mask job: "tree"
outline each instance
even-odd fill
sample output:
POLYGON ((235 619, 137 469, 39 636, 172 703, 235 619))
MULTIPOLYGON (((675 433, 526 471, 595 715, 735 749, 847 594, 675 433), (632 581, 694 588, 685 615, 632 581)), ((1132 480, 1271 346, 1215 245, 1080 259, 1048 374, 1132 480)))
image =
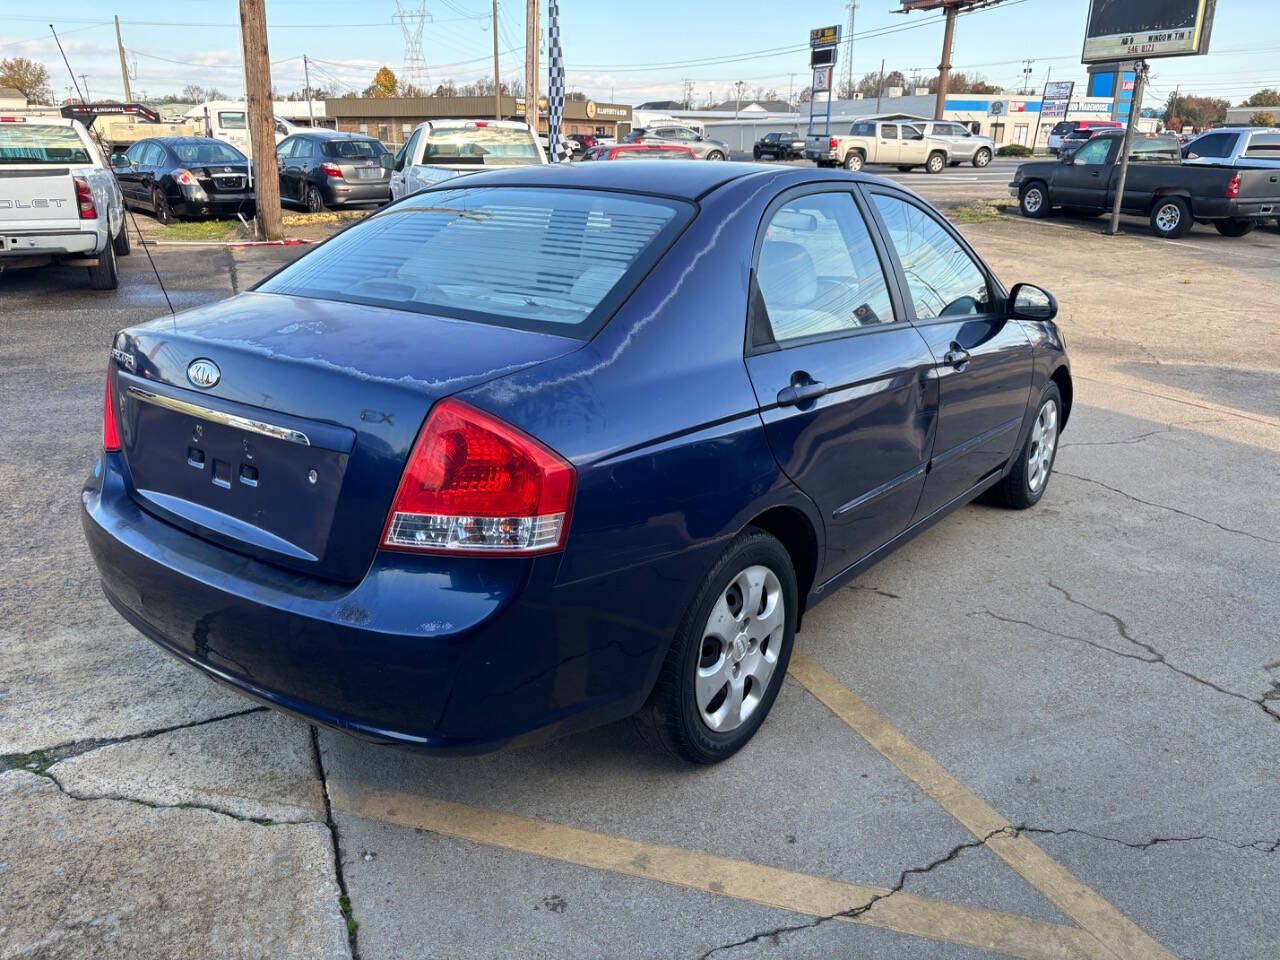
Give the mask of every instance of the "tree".
POLYGON ((1275 117, 1272 113, 1264 111, 1260 111, 1251 115, 1249 122, 1249 126, 1262 127, 1272 127, 1276 125, 1275 117))
POLYGON ((9 59, 0 59, 0 87, 10 87, 18 90, 31 103, 50 103, 54 97, 49 86, 49 74, 43 64, 23 57, 16 57, 9 59))
POLYGON ((1251 96, 1240 105, 1244 107, 1273 107, 1280 106, 1280 92, 1273 88, 1266 88, 1256 93, 1251 96))
MULTIPOLYGON (((953 72, 950 76, 948 86, 948 93, 959 94, 963 93, 984 94, 1000 93, 1000 88, 988 83, 979 75, 975 75, 971 78, 963 72, 953 72)), ((929 93, 937 93, 938 77, 933 77, 928 84, 929 93)))
POLYGON ((447 79, 436 87, 433 95, 437 97, 456 97, 458 94, 457 87, 453 80, 447 79))
POLYGON ((906 87, 906 78, 901 71, 895 70, 884 74, 883 79, 879 72, 875 71, 864 74, 855 84, 855 92, 868 99, 880 96, 883 91, 891 87, 906 87))
POLYGON ((1166 127, 1173 130, 1180 130, 1186 125, 1198 130, 1203 130, 1213 126, 1224 124, 1230 103, 1226 99, 1195 96, 1170 96, 1165 106, 1164 121, 1166 127))
POLYGON ((812 87, 806 87, 799 92, 798 99, 798 103, 808 103, 812 100, 813 94, 812 87))
POLYGON ((398 81, 394 73, 387 66, 381 66, 375 74, 371 83, 363 92, 363 96, 378 98, 391 98, 397 95, 399 87, 398 81))

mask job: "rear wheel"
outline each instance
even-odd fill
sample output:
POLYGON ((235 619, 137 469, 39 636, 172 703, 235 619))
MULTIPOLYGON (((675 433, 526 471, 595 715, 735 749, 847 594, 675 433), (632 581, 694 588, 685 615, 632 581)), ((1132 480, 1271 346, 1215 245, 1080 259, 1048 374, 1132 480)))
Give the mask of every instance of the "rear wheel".
POLYGON ((163 193, 158 187, 152 191, 152 205, 154 218, 161 224, 167 226, 173 222, 173 214, 168 202, 163 193))
POLYGON ((1185 200, 1179 197, 1167 197, 1157 200, 1150 216, 1150 223, 1153 230, 1158 236, 1169 239, 1176 239, 1182 237, 1191 229, 1192 223, 1191 211, 1185 200))
POLYGON ((793 643, 798 603, 796 577, 790 556, 780 542, 762 530, 748 529, 729 545, 704 579, 677 632, 648 702, 636 718, 637 728, 645 741, 692 762, 707 764, 725 760, 748 742, 767 716, 785 676, 793 643))
POLYGON ((1046 188, 1042 181, 1033 181, 1022 186, 1019 196, 1019 204, 1021 215, 1030 218, 1044 218, 1049 216, 1051 211, 1046 188))
POLYGON ((320 213, 325 211, 325 205, 324 200, 319 191, 315 186, 309 185, 306 189, 304 196, 304 204, 309 212, 314 213, 320 213))
POLYGON ((978 168, 983 168, 990 164, 992 157, 991 150, 984 148, 980 148, 975 154, 972 161, 974 166, 978 168))
POLYGON ((859 172, 863 168, 864 162, 864 157, 859 151, 851 151, 846 157, 843 163, 844 169, 851 172, 859 172))
POLYGON ((930 155, 926 163, 926 171, 930 174, 939 174, 945 169, 947 161, 945 156, 940 152, 936 152, 930 155))
POLYGON ((99 256, 96 264, 88 268, 91 288, 95 290, 115 290, 118 286, 118 275, 114 244, 108 240, 99 256))
POLYGON ((1221 235, 1229 237, 1242 237, 1253 231, 1257 225, 1256 221, 1237 219, 1214 221, 1214 226, 1221 235))
POLYGON ((122 217, 121 229, 113 240, 114 253, 118 256, 126 256, 130 254, 131 250, 131 245, 128 233, 128 226, 127 219, 122 217))
POLYGON ((1061 395, 1056 383, 1050 382, 1043 392, 1035 420, 1012 468, 999 484, 992 488, 987 498, 991 502, 1013 509, 1025 509, 1031 507, 1041 499, 1047 487, 1057 451, 1062 409, 1061 395))

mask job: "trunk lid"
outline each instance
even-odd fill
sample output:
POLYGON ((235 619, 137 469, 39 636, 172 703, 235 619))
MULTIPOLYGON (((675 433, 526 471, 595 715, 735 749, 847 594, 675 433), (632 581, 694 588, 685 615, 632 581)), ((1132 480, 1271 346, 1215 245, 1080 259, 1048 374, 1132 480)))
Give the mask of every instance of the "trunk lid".
POLYGON ((436 399, 579 348, 581 340, 383 308, 251 292, 223 302, 121 332, 115 344, 113 395, 132 495, 143 507, 199 536, 249 555, 330 579, 358 581, 370 564, 405 462, 425 416, 436 399))
POLYGON ((386 182, 389 178, 389 171, 382 167, 380 161, 375 160, 344 160, 339 163, 339 167, 345 180, 357 183, 369 183, 386 182))
POLYGON ((244 193, 248 188, 248 165, 243 163, 232 163, 230 164, 213 164, 193 168, 191 171, 205 191, 212 195, 222 193, 244 193))

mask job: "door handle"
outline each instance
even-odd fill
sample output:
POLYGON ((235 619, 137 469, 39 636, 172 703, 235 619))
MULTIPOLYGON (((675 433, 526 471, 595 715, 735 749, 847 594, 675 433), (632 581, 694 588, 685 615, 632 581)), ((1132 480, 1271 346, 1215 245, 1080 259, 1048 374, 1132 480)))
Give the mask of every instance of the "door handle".
POLYGON ((1090 174, 1094 178, 1099 178, 1100 176, 1100 171, 1095 171, 1090 174))
POLYGON ((812 381, 794 383, 784 388, 777 393, 777 402, 779 406, 798 405, 819 398, 827 393, 828 389, 825 383, 812 381))
POLYGON ((943 362, 952 367, 958 369, 970 360, 970 355, 968 351, 953 342, 950 350, 943 356, 943 362))

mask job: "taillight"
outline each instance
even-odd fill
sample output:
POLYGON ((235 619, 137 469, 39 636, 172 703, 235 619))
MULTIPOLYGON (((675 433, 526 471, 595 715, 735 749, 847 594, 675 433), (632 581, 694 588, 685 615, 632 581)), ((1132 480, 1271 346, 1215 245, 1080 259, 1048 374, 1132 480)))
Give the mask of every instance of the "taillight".
POLYGON ((828 144, 830 150, 838 150, 838 141, 835 137, 829 139, 829 146, 828 144))
POLYGON ((382 545, 387 548, 449 554, 526 555, 557 550, 564 546, 577 475, 572 465, 533 438, 493 416, 455 399, 444 399, 432 409, 410 455, 384 529, 382 545))
POLYGON ((74 182, 80 219, 96 219, 98 215, 90 186, 86 178, 82 177, 75 177, 74 182))
POLYGON ((322 163, 320 168, 323 173, 330 177, 343 178, 342 172, 339 166, 329 163, 322 163))
POLYGON ((1238 199, 1241 185, 1241 175, 1238 171, 1229 182, 1227 187, 1226 196, 1229 199, 1238 199))
POLYGON ((121 449, 121 445, 118 431, 111 387, 111 375, 109 371, 106 380, 102 433, 102 439, 104 451, 109 452, 117 452, 121 449))
POLYGON ((173 179, 181 185, 198 185, 198 181, 194 175, 188 170, 184 169, 178 169, 172 172, 173 179))

